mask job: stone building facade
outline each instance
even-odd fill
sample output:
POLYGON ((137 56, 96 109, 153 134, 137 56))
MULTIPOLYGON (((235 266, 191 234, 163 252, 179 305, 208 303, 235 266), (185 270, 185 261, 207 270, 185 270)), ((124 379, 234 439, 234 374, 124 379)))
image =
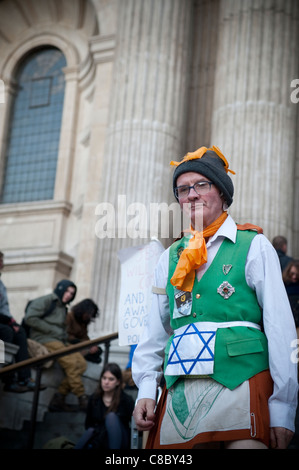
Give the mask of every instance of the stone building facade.
MULTIPOLYGON (((153 203, 173 203, 170 162, 203 145, 220 147, 234 171, 235 198, 230 212, 239 223, 251 222, 263 227, 265 235, 270 239, 279 234, 288 237, 290 254, 299 258, 299 134, 298 130, 299 92, 299 4, 296 0, 1 0, 0 5, 0 192, 0 249, 5 255, 3 278, 8 290, 12 313, 20 321, 28 300, 49 292, 61 278, 71 278, 78 286, 77 301, 90 296, 99 304, 101 314, 91 333, 93 337, 117 331, 120 269, 117 253, 119 249, 148 242, 147 234, 130 238, 124 229, 130 218, 128 207, 136 202, 147 208, 153 203), (66 63, 63 67, 64 89, 52 197, 38 196, 30 200, 5 200, 3 194, 8 181, 8 162, 11 157, 12 131, 16 125, 12 113, 20 88, 20 69, 30 55, 48 48, 62 54, 66 63), (112 238, 95 229, 105 207, 116 207, 116 215, 124 215, 122 229, 112 238)), ((52 79, 44 76, 41 85, 48 86, 52 79)), ((34 102, 31 107, 45 106, 45 101, 34 102)), ((163 244, 167 246, 172 236, 161 238, 163 244)), ((23 161, 19 146, 18 161, 23 161)), ((38 123, 35 134, 41 133, 38 123)), ((32 81, 41 79, 33 74, 32 81)), ((37 171, 35 185, 39 178, 37 171)))

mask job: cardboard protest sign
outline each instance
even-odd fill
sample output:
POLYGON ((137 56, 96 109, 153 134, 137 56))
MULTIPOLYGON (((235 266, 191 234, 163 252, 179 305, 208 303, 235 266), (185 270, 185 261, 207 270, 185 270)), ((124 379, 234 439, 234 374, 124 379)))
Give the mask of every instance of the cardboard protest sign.
POLYGON ((154 270, 161 254, 164 250, 163 246, 157 239, 153 239, 149 244, 136 247, 131 247, 119 251, 118 254, 121 264, 121 287, 119 303, 119 346, 138 344, 143 328, 146 324, 150 308, 151 298, 151 294, 154 276, 154 270))

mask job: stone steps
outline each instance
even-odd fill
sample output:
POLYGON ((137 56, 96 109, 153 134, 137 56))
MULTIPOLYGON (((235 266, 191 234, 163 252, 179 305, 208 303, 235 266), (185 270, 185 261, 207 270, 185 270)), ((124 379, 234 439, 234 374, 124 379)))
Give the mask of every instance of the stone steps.
MULTIPOLYGON (((38 422, 36 426, 33 449, 42 449, 46 446, 48 442, 55 438, 64 437, 75 444, 84 432, 85 413, 78 411, 76 412, 47 412, 44 416, 43 422, 38 422)), ((27 449, 28 441, 30 434, 30 421, 24 421, 23 428, 19 430, 0 429, 0 433, 1 449, 27 449)))
MULTIPOLYGON (((50 400, 57 391, 59 384, 64 376, 63 372, 58 363, 54 363, 54 365, 48 369, 43 369, 41 381, 48 387, 40 393, 37 414, 36 430, 34 444, 34 448, 41 449, 50 440, 60 436, 64 436, 76 443, 78 439, 84 431, 85 413, 79 411, 73 412, 49 412, 48 407, 50 400)), ((3 387, 4 384, 0 381, 0 449, 26 449, 30 433, 30 423, 32 408, 33 392, 28 392, 19 394, 4 392, 3 387)), ((90 396, 96 389, 103 364, 98 364, 88 363, 88 367, 84 374, 83 379, 86 392, 90 396)), ((128 348, 119 348, 116 343, 110 349, 109 361, 118 363, 123 370, 126 366, 128 355, 128 348)), ((79 400, 74 395, 69 394, 66 401, 68 405, 72 406, 76 409, 79 400)), ((34 379, 35 373, 34 368, 32 371, 32 376, 34 379)), ((133 398, 136 398, 136 392, 133 392, 133 398)))
POLYGON ((85 412, 75 411, 77 412, 46 412, 43 423, 38 423, 36 430, 34 442, 34 449, 41 449, 51 440, 63 436, 75 444, 83 434, 85 430, 84 424, 85 420, 85 412))

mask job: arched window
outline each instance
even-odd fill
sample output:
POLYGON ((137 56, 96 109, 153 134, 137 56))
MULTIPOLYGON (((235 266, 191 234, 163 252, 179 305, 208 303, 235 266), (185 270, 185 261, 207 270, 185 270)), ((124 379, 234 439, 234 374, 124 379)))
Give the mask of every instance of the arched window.
POLYGON ((17 84, 17 92, 13 103, 10 122, 1 199, 1 203, 10 203, 45 200, 53 199, 60 134, 65 85, 64 74, 62 68, 66 66, 66 60, 61 51, 53 47, 48 47, 36 50, 26 57, 20 65, 16 78, 17 84))

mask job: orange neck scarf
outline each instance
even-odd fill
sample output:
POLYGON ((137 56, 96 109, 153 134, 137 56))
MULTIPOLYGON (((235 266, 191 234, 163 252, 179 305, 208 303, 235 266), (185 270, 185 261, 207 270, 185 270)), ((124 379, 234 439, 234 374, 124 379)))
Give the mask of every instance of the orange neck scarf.
POLYGON ((227 218, 227 212, 223 212, 216 220, 202 231, 200 232, 194 231, 191 226, 191 232, 194 236, 190 240, 188 246, 183 251, 180 257, 174 273, 170 281, 172 285, 181 290, 191 292, 193 287, 195 276, 195 270, 199 268, 203 264, 207 262, 207 251, 205 239, 207 237, 213 236, 227 218))

